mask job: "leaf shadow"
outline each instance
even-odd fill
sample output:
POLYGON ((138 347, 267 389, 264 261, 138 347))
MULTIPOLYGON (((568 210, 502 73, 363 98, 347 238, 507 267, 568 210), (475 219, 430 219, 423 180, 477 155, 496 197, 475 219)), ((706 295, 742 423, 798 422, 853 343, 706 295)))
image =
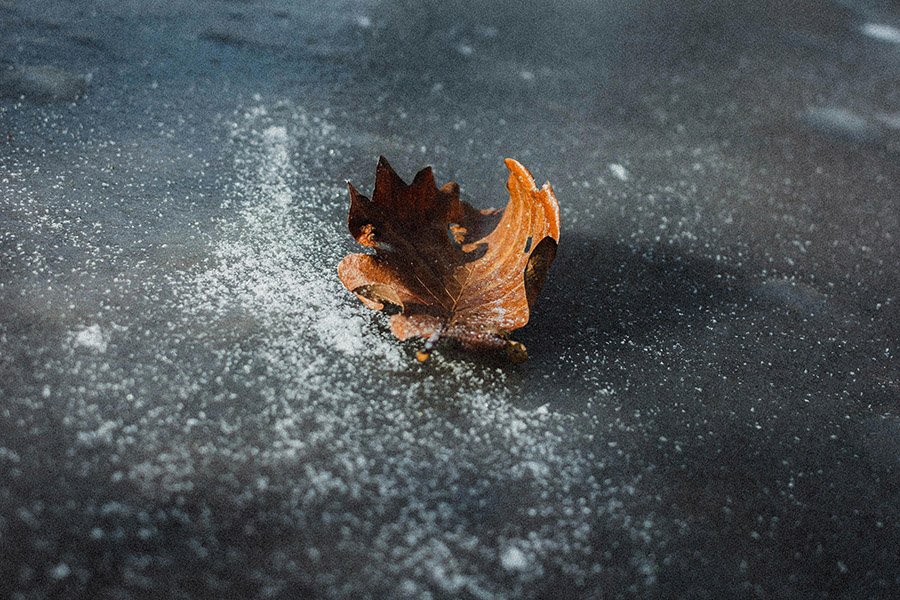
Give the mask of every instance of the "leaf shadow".
POLYGON ((529 386, 579 389, 592 384, 583 380, 582 365, 588 360, 610 367, 600 371, 605 382, 614 385, 630 374, 613 365, 614 358, 623 345, 650 342, 663 338, 678 338, 709 320, 710 312, 730 304, 745 304, 754 297, 753 279, 744 272, 674 246, 652 245, 633 245, 576 231, 566 233, 559 246, 559 252, 527 326, 514 336, 528 346, 530 358, 521 371, 522 382, 529 386), (553 384, 541 384, 548 372, 553 374, 553 384))

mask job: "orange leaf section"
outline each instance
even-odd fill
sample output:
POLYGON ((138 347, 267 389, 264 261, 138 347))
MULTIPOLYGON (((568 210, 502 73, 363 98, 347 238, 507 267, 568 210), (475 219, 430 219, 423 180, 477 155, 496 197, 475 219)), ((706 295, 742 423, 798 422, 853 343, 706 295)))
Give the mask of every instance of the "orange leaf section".
POLYGON ((337 268, 342 283, 370 308, 391 313, 391 330, 400 341, 415 337, 426 339, 425 346, 417 355, 420 361, 426 361, 438 339, 451 339, 467 350, 504 350, 516 363, 528 357, 524 345, 507 339, 509 333, 527 324, 532 307, 554 257, 559 238, 559 212, 557 200, 549 183, 538 189, 530 172, 514 159, 507 159, 509 200, 505 210, 477 210, 459 198, 459 186, 451 181, 438 189, 430 167, 420 170, 408 186, 382 156, 377 165, 375 189, 371 199, 360 194, 348 181, 350 196, 349 230, 362 246, 374 249, 374 254, 346 255, 337 268))

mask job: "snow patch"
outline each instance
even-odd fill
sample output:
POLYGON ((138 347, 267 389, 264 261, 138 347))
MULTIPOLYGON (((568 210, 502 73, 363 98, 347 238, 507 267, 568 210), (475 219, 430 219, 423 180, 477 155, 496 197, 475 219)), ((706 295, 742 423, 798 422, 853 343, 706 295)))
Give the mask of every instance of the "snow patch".
POLYGON ((108 337, 102 330, 98 324, 93 324, 74 333, 72 337, 72 342, 75 347, 82 347, 100 353, 106 352, 108 344, 108 337))
MULTIPOLYGON (((236 196, 243 201, 236 222, 226 226, 216 253, 217 265, 199 276, 184 297, 195 314, 217 314, 223 319, 231 319, 236 310, 261 323, 266 330, 280 333, 268 343, 274 352, 294 351, 294 359, 313 372, 321 362, 323 349, 335 350, 348 357, 378 357, 387 363, 398 363, 400 356, 397 347, 383 336, 376 343, 368 315, 338 282, 335 269, 344 251, 339 238, 333 234, 335 222, 328 208, 343 200, 344 188, 335 184, 315 181, 307 165, 296 165, 290 160, 296 144, 318 144, 334 128, 326 121, 299 112, 292 135, 285 124, 268 124, 238 133, 240 143, 250 149, 238 162, 248 170, 237 179, 236 196), (299 341, 311 335, 317 340, 317 345, 299 341)), ((268 110, 261 107, 246 112, 247 122, 268 121, 268 110)))
POLYGON ((894 27, 889 25, 869 22, 865 24, 861 27, 861 31, 864 35, 877 40, 895 44, 900 44, 900 29, 894 27))

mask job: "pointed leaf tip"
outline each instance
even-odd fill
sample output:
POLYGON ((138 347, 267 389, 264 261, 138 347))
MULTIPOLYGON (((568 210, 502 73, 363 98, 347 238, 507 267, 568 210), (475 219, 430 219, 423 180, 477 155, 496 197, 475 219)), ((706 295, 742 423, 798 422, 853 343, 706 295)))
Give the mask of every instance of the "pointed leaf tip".
POLYGON ((390 191, 397 187, 401 188, 406 185, 402 178, 396 172, 384 156, 382 154, 379 158, 376 170, 375 192, 373 192, 373 198, 377 203, 378 192, 380 191, 390 196, 394 192, 390 191))
POLYGON ((510 158, 506 158, 504 161, 506 166, 510 172, 510 174, 515 176, 533 189, 537 189, 536 184, 532 175, 531 172, 520 163, 514 159, 510 158))
POLYGON ((420 185, 424 183, 431 183, 431 187, 436 188, 432 167, 430 166, 426 166, 416 173, 413 180, 412 185, 420 185))

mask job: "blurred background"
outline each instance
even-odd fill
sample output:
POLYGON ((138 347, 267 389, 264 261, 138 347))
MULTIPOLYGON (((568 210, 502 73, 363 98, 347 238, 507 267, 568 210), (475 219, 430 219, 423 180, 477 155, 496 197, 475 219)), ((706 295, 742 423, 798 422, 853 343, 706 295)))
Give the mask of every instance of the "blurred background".
POLYGON ((892 1, 468 1, 86 0, 0 1, 0 591, 9 598, 341 598, 894 597, 900 587, 900 368, 898 364, 900 268, 900 7, 892 1), (530 361, 520 366, 443 349, 425 366, 337 282, 335 264, 355 247, 346 229, 346 179, 370 191, 380 153, 407 179, 429 163, 440 181, 456 180, 467 200, 480 207, 505 205, 503 157, 515 157, 556 190, 563 216, 559 253, 530 324, 514 336, 529 347, 530 361))

